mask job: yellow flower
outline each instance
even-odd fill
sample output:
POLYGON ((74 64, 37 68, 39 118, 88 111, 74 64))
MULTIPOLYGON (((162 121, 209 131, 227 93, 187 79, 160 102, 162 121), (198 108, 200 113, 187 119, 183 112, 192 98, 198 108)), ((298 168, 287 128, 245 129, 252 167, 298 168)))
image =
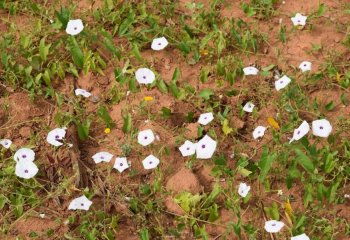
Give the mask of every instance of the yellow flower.
POLYGON ((208 55, 209 53, 209 51, 205 49, 201 49, 203 50, 200 50, 200 54, 204 56, 208 55))
POLYGON ((107 134, 109 134, 111 131, 111 129, 109 128, 105 128, 104 132, 107 134))
POLYGON ((274 118, 270 117, 269 116, 267 120, 269 124, 269 125, 273 127, 273 128, 278 130, 279 128, 280 130, 280 127, 278 123, 274 118))
POLYGON ((145 96, 144 99, 144 101, 152 101, 153 99, 153 97, 151 96, 145 96))

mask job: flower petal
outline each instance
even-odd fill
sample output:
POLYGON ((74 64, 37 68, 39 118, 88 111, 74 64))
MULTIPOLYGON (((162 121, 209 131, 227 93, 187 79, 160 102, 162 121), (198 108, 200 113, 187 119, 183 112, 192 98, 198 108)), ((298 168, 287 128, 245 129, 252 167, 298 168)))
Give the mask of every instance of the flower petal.
POLYGON ((152 49, 157 51, 162 50, 168 45, 168 42, 166 38, 164 37, 159 37, 161 38, 157 38, 153 39, 151 46, 152 49))
POLYGON ((135 73, 136 80, 141 84, 152 84, 155 79, 155 75, 150 69, 146 68, 139 68, 135 73))
POLYGON ((69 210, 85 210, 85 211, 89 210, 90 206, 92 205, 92 201, 90 201, 87 197, 83 195, 83 196, 73 199, 70 203, 68 207, 69 210))
POLYGON ((84 28, 84 27, 83 23, 81 19, 77 19, 75 20, 69 20, 67 24, 66 31, 67 34, 74 36, 80 33, 84 28))
POLYGON ((186 140, 184 144, 179 147, 179 149, 183 157, 189 156, 195 154, 196 148, 195 149, 195 144, 190 141, 186 140))
POLYGON ((160 160, 154 156, 152 155, 150 155, 147 157, 142 161, 143 165, 143 166, 146 170, 156 168, 160 162, 160 160))
POLYGON ((140 131, 138 134, 138 143, 142 145, 142 146, 146 146, 152 143, 155 139, 155 137, 153 131, 151 129, 147 129, 147 130, 140 131))
POLYGON ((39 170, 37 166, 32 161, 25 159, 20 159, 16 164, 15 170, 15 174, 19 177, 26 179, 29 179, 33 177, 37 174, 39 170))
POLYGON ((14 155, 14 160, 17 162, 21 161, 19 160, 34 161, 35 157, 35 152, 32 150, 28 148, 20 148, 22 149, 18 149, 14 155))
POLYGON ((121 173, 128 168, 129 168, 128 161, 127 163, 127 158, 125 157, 120 157, 116 158, 114 165, 114 168, 118 170, 121 173))
POLYGON ((210 159, 213 155, 216 149, 217 143, 217 142, 207 135, 205 135, 200 141, 195 144, 196 150, 196 155, 197 159, 210 159))
POLYGON ((210 113, 205 113, 201 114, 198 120, 198 124, 199 123, 203 125, 206 125, 211 122, 214 118, 214 117, 212 112, 208 112, 210 113))
POLYGON ((97 153, 92 156, 93 159, 96 164, 103 162, 110 162, 111 158, 112 159, 113 156, 114 155, 108 152, 102 151, 97 153))

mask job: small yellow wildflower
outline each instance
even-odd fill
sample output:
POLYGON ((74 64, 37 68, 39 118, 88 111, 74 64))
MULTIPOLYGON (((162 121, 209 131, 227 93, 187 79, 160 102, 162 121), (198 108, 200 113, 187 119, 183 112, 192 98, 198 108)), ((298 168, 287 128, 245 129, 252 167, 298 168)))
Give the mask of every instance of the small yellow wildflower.
POLYGON ((105 128, 104 132, 107 134, 109 134, 111 131, 111 129, 109 128, 105 128))
POLYGON ((200 54, 204 56, 208 55, 209 53, 209 51, 205 49, 201 49, 203 50, 200 50, 200 54))
POLYGON ((144 101, 152 101, 153 99, 153 97, 151 96, 145 96, 144 99, 144 101))

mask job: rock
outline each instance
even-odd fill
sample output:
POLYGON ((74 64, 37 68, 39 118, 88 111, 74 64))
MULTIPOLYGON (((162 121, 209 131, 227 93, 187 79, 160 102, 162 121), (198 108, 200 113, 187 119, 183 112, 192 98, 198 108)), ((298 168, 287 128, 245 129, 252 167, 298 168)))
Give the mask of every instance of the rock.
POLYGON ((166 184, 166 189, 173 192, 178 193, 185 191, 190 192, 193 194, 199 193, 202 189, 202 188, 197 178, 194 173, 190 170, 186 168, 183 168, 171 177, 169 179, 166 184))

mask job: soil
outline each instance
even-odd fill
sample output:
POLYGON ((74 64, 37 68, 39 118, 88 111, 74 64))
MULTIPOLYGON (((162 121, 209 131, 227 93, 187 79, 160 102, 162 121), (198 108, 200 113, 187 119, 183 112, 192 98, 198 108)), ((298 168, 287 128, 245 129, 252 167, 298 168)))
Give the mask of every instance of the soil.
MULTIPOLYGON (((110 150, 116 155, 123 155, 123 143, 125 139, 130 140, 130 136, 122 131, 123 115, 127 110, 132 116, 134 129, 151 129, 160 139, 155 141, 154 146, 167 146, 171 154, 162 154, 160 169, 164 176, 161 183, 168 195, 164 202, 167 211, 181 216, 185 213, 172 199, 177 193, 188 191, 193 194, 211 191, 215 180, 212 174, 213 162, 198 163, 193 171, 184 167, 188 160, 183 158, 177 149, 182 139, 197 140, 198 122, 185 122, 185 115, 189 112, 194 112, 195 119, 203 110, 195 107, 187 100, 180 101, 160 92, 157 88, 149 89, 143 87, 139 93, 129 93, 128 97, 107 109, 116 126, 109 134, 105 134, 103 124, 92 124, 90 132, 90 138, 82 143, 72 137, 67 137, 77 146, 79 155, 76 161, 83 165, 88 180, 87 186, 97 186, 100 192, 96 194, 94 201, 99 202, 105 196, 106 190, 125 193, 125 189, 137 192, 140 184, 149 184, 156 178, 156 172, 143 169, 141 160, 159 148, 148 147, 144 149, 138 146, 132 149, 128 157, 135 173, 131 178, 129 173, 123 175, 109 169, 114 163, 95 165, 91 158, 97 151, 110 150), (139 112, 145 96, 152 96, 153 100, 146 105, 151 114, 160 112, 162 108, 170 108, 174 114, 168 119, 148 119, 147 114, 140 117, 139 112), (107 176, 110 182, 107 187, 103 176, 107 176)), ((350 18, 342 10, 342 4, 348 1, 318 0, 298 1, 286 0, 284 4, 278 4, 278 16, 265 21, 258 21, 253 18, 247 18, 240 6, 239 1, 230 0, 221 7, 220 12, 223 17, 241 19, 248 22, 256 21, 256 29, 269 37, 272 41, 252 57, 242 56, 245 65, 258 62, 263 68, 273 63, 282 69, 296 71, 295 67, 305 60, 313 62, 313 73, 322 69, 323 58, 328 54, 334 54, 337 59, 349 60, 350 55, 349 50, 340 43, 346 37, 346 28, 350 23, 350 18), (288 40, 284 45, 278 39, 280 26, 285 25, 287 33, 291 32, 290 16, 297 11, 309 16, 318 9, 319 3, 324 3, 328 8, 325 17, 311 19, 311 25, 302 30, 287 34, 288 40), (322 51, 313 51, 313 45, 322 45, 322 51)), ((39 97, 33 100, 25 90, 21 89, 11 93, 6 85, 1 91, 0 106, 5 106, 0 109, 0 138, 10 138, 15 146, 36 146, 34 149, 38 156, 41 172, 39 179, 47 188, 59 183, 63 176, 73 177, 74 157, 67 153, 72 149, 64 148, 55 153, 48 150, 45 141, 47 130, 56 126, 54 117, 58 110, 70 112, 68 105, 57 107, 54 101, 39 97), (34 134, 39 137, 33 139, 34 134)), ((253 89, 247 100, 240 95, 226 98, 229 105, 235 107, 251 99, 257 99, 257 110, 256 117, 245 115, 241 117, 237 114, 230 119, 230 123, 237 135, 237 139, 244 139, 244 144, 235 146, 235 149, 248 156, 251 161, 259 161, 262 147, 272 141, 272 133, 268 131, 262 140, 256 141, 252 138, 252 132, 257 125, 267 125, 267 117, 279 117, 278 110, 269 105, 278 98, 269 92, 269 82, 249 82, 241 78, 233 87, 243 89, 253 89), (261 95, 270 96, 262 101, 257 98, 261 95)), ((181 69, 181 76, 177 83, 182 86, 189 84, 198 92, 207 88, 222 92, 231 86, 217 86, 213 75, 206 84, 198 81, 203 64, 206 65, 205 59, 194 65, 190 65, 180 51, 170 46, 163 51, 142 50, 141 55, 166 83, 170 83, 175 69, 181 69)), ((107 101, 106 91, 114 86, 114 66, 108 66, 104 76, 97 76, 90 72, 84 76, 83 72, 76 80, 70 75, 55 88, 67 98, 72 96, 74 88, 83 88, 91 92, 101 101, 107 101)), ((308 97, 309 101, 315 101, 321 106, 320 111, 329 121, 336 123, 340 117, 349 117, 350 105, 344 106, 340 101, 341 90, 337 84, 321 81, 308 97), (326 111, 325 106, 332 101, 335 107, 332 111, 326 111), (325 90, 318 86, 331 85, 325 90)), ((11 237, 20 236, 28 237, 31 232, 43 233, 52 228, 58 237, 70 229, 63 223, 57 223, 48 211, 46 219, 30 216, 16 221, 10 233, 11 237)), ((129 216, 126 200, 121 198, 109 210, 123 214, 119 227, 117 239, 131 240, 139 239, 137 234, 138 224, 129 216)), ((226 209, 220 209, 220 219, 214 224, 206 224, 206 229, 211 239, 219 239, 225 232, 225 225, 238 219, 236 215, 226 209)), ((283 183, 275 182, 276 189, 281 188, 285 194, 294 196, 296 201, 291 204, 296 212, 304 212, 302 204, 303 193, 297 186, 286 190, 283 183)), ((62 219, 70 215, 66 208, 71 200, 65 196, 46 202, 49 209, 65 209, 60 212, 62 219)), ((264 220, 260 214, 247 208, 244 213, 244 222, 263 225, 264 220)), ((101 7, 104 1, 91 1, 85 0, 78 3, 77 11, 101 7)), ((349 208, 341 203, 332 209, 338 217, 349 219, 349 208)), ((96 112, 99 104, 89 100, 79 100, 79 104, 85 107, 87 114, 96 112)), ((232 142, 237 140, 233 139, 217 148, 229 159, 233 151, 232 142)), ((273 202, 282 202, 275 193, 258 196, 267 206, 273 202)), ((179 11, 189 15, 193 13, 184 6, 190 1, 179 1, 179 11)), ((28 19, 21 18, 14 20, 20 29, 26 29, 28 19)), ((72 183, 67 186, 67 191, 81 194, 78 184, 72 183)), ((7 22, 0 22, 0 31, 6 33, 8 26, 7 22)), ((165 218, 171 224, 175 217, 168 213, 165 218)), ((252 195, 258 193, 261 186, 252 187, 252 195)), ((221 126, 212 126, 216 133, 221 133, 221 126)), ((0 11, 0 18, 7 18, 6 12, 0 11)), ((200 1, 208 8, 208 1, 200 1)), ((235 239, 233 235, 228 235, 226 239, 235 239)), ((306 120, 313 119, 313 116, 305 116, 306 120)), ((192 239, 192 234, 188 233, 187 239, 192 239)), ((350 99, 349 93, 345 94, 350 99)))

